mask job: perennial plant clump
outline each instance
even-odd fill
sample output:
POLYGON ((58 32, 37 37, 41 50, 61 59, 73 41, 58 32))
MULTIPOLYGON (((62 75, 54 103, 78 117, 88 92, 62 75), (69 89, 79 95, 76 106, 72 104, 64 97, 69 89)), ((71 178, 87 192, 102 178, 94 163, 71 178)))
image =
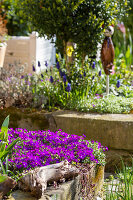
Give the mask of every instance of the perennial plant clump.
POLYGON ((53 163, 57 163, 65 159, 67 159, 70 163, 74 164, 79 163, 89 163, 93 162, 98 164, 101 165, 105 165, 105 156, 104 151, 107 150, 107 147, 103 147, 100 142, 89 141, 85 140, 85 136, 70 135, 60 130, 56 132, 55 133, 48 130, 49 131, 28 131, 24 129, 15 129, 15 130, 11 128, 8 132, 9 134, 9 143, 13 141, 16 138, 20 138, 21 142, 17 143, 14 148, 12 155, 13 156, 9 159, 10 165, 10 167, 14 169, 15 171, 16 169, 23 170, 33 168, 37 166, 41 166, 48 165, 53 163))

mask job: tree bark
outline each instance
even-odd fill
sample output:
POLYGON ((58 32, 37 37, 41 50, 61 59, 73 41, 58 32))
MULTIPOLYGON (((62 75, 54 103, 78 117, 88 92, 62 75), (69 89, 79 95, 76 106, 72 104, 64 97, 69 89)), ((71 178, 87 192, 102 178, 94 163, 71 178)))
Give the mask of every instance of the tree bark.
POLYGON ((62 180, 71 179, 75 178, 79 174, 79 170, 75 167, 69 164, 67 160, 66 160, 59 163, 50 165, 42 167, 39 167, 34 170, 32 170, 22 178, 19 180, 18 184, 19 188, 25 191, 31 191, 31 192, 33 195, 41 198, 42 195, 44 195, 47 188, 47 185, 50 183, 61 182, 62 180))
POLYGON ((16 185, 17 184, 16 181, 11 178, 7 176, 7 178, 4 182, 0 183, 0 200, 2 200, 2 199, 9 191, 10 193, 10 189, 11 191, 16 185))

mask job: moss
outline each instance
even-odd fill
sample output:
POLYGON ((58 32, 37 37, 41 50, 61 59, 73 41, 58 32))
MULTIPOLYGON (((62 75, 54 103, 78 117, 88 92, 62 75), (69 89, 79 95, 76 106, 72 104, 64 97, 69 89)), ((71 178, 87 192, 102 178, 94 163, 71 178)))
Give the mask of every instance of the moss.
POLYGON ((2 125, 3 121, 6 117, 8 115, 10 115, 10 119, 9 126, 11 128, 26 128, 24 127, 19 127, 20 122, 25 122, 22 124, 26 123, 26 127, 29 126, 30 128, 31 124, 31 123, 35 126, 33 127, 38 127, 40 129, 48 129, 49 127, 49 125, 48 121, 45 116, 45 113, 41 113, 41 111, 38 111, 30 109, 19 109, 14 107, 10 107, 10 108, 1 109, 0 112, 0 125, 2 125))

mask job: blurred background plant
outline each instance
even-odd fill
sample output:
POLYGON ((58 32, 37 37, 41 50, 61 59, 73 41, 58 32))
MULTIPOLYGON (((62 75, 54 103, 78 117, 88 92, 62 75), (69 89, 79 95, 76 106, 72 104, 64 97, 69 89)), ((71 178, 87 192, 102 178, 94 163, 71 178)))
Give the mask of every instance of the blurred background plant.
POLYGON ((78 53, 78 55, 82 61, 83 66, 85 58, 86 54, 90 58, 96 57, 95 56, 97 49, 98 42, 102 42, 102 34, 105 28, 110 24, 114 24, 117 19, 125 15, 125 14, 128 9, 128 1, 122 0, 118 2, 114 0, 99 1, 78 0, 74 1, 61 1, 53 0, 51 3, 51 0, 44 1, 38 0, 40 1, 22 0, 15 0, 11 2, 13 6, 18 9, 17 15, 19 15, 22 19, 30 24, 33 30, 38 32, 39 36, 46 37, 46 35, 48 39, 53 39, 56 35, 56 39, 55 43, 57 51, 65 58, 66 68, 68 67, 67 62, 67 48, 68 42, 77 44, 74 50, 78 53))
POLYGON ((24 107, 29 106, 32 102, 32 93, 30 89, 30 85, 29 81, 31 77, 27 75, 23 76, 23 71, 25 66, 23 66, 19 63, 15 63, 14 65, 10 65, 5 68, 0 68, 0 106, 1 108, 13 106, 24 107))
POLYGON ((3 11, 1 7, 1 2, 0 4, 0 45, 1 47, 1 43, 5 42, 6 36, 8 31, 6 27, 7 23, 6 16, 7 15, 3 14, 2 10, 3 11))
POLYGON ((57 54, 57 63, 55 67, 47 68, 46 71, 40 74, 40 80, 36 86, 35 92, 37 98, 44 95, 45 99, 47 99, 44 104, 41 105, 42 108, 47 108, 51 111, 51 108, 57 108, 70 109, 82 111, 86 112, 87 111, 95 112, 123 113, 129 113, 133 108, 133 103, 132 105, 133 98, 132 81, 131 76, 126 79, 124 70, 122 74, 117 68, 116 72, 110 76, 110 94, 108 98, 105 94, 106 90, 106 77, 101 67, 101 63, 96 61, 91 62, 87 60, 85 62, 85 66, 83 69, 82 64, 79 60, 75 62, 75 64, 67 71, 65 67, 65 61, 57 54))
MULTIPOLYGON (((1 89, 0 93, 1 99, 1 107, 6 107, 11 106, 45 108, 51 110, 51 108, 73 109, 83 111, 101 112, 122 113, 129 113, 132 109, 133 90, 132 51, 132 32, 129 23, 124 21, 125 18, 128 20, 133 15, 130 9, 129 12, 129 16, 122 18, 128 9, 128 1, 111 1, 108 7, 107 4, 108 0, 104 1, 101 1, 100 6, 98 1, 85 3, 87 1, 75 1, 67 4, 66 1, 54 1, 50 3, 51 1, 44 2, 38 1, 39 2, 23 0, 19 1, 13 0, 3 0, 2 3, 2 11, 8 19, 7 27, 10 35, 28 34, 29 30, 38 31, 40 36, 46 36, 50 39, 56 36, 57 64, 51 68, 46 65, 46 70, 42 72, 41 67, 33 65, 33 73, 31 74, 24 75, 20 63, 13 64, 15 66, 10 65, 5 69, 1 69, 1 89), (121 20, 116 27, 115 35, 113 36, 113 40, 115 48, 115 59, 113 72, 110 76, 110 95, 107 99, 105 95, 106 87, 106 79, 102 67, 101 62, 96 59, 97 44, 102 42, 104 29, 110 24, 117 24, 117 18, 121 20), (36 74, 36 67, 40 67, 40 74, 36 74), (111 102, 115 102, 117 106, 115 107, 111 105, 111 102), (117 6, 117 11, 113 8, 117 6), (93 12, 88 13, 88 9, 93 12), (45 17, 47 20, 43 21, 45 17)), ((130 0, 131 10, 133 7, 132 0, 130 0)))
POLYGON ((113 37, 113 42, 115 47, 115 51, 116 65, 120 65, 118 66, 121 67, 121 64, 125 64, 128 70, 131 69, 133 70, 133 35, 133 23, 132 25, 133 17, 133 0, 130 0, 129 2, 130 10, 128 12, 128 16, 121 19, 121 21, 118 21, 117 27, 116 25, 115 27, 115 31, 113 37))
POLYGON ((132 200, 133 198, 133 157, 132 159, 132 166, 130 167, 124 164, 123 160, 122 163, 122 169, 120 170, 117 169, 117 171, 115 177, 112 177, 112 180, 105 180, 105 200, 132 200))
POLYGON ((29 34, 30 30, 29 23, 25 21, 25 23, 22 18, 23 17, 21 17, 17 15, 18 9, 18 8, 15 4, 15 0, 1 0, 1 3, 0 3, 2 11, 2 14, 6 16, 7 23, 6 26, 8 30, 8 35, 13 36, 27 36, 29 34))

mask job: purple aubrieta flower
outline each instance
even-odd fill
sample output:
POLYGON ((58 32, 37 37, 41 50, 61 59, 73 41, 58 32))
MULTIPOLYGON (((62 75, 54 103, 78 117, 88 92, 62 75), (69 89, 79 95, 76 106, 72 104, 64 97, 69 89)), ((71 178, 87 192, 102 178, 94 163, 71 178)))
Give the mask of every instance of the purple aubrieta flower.
POLYGON ((93 162, 100 163, 99 162, 94 155, 94 153, 93 148, 97 145, 98 149, 103 150, 107 150, 106 147, 101 146, 101 144, 97 142, 92 141, 92 143, 90 146, 90 141, 84 140, 85 136, 70 135, 60 130, 55 132, 55 133, 48 130, 49 131, 28 131, 25 129, 17 129, 13 130, 12 128, 8 130, 9 136, 9 143, 10 143, 17 137, 19 137, 22 141, 22 145, 21 143, 17 143, 14 148, 13 155, 11 159, 8 159, 12 167, 14 164, 17 169, 27 169, 48 165, 52 163, 56 163, 61 161, 63 159, 67 159, 71 164, 72 160, 74 162, 83 162, 85 158, 87 158, 91 161, 93 162))
POLYGON ((95 77, 95 76, 93 74, 92 79, 93 81, 95 77))
POLYGON ((53 83, 54 81, 52 76, 50 76, 50 82, 53 83))
POLYGON ((120 80, 117 80, 117 82, 116 87, 119 88, 120 86, 120 80))
POLYGON ((66 83, 67 79, 65 74, 63 77, 63 82, 66 83))
POLYGON ((101 76, 101 69, 98 74, 98 76, 101 76))
POLYGON ((80 73, 79 78, 82 78, 82 75, 80 73))
POLYGON ((41 65, 40 61, 38 61, 38 67, 42 66, 41 65))
POLYGON ((56 65, 56 66, 59 71, 60 67, 59 62, 57 62, 56 65))
POLYGON ((33 64, 32 68, 34 72, 36 71, 35 66, 33 64))
POLYGON ((68 83, 66 89, 67 92, 70 92, 71 90, 71 85, 72 84, 68 83))
POLYGON ((95 69, 95 62, 93 62, 92 67, 92 69, 95 69))

